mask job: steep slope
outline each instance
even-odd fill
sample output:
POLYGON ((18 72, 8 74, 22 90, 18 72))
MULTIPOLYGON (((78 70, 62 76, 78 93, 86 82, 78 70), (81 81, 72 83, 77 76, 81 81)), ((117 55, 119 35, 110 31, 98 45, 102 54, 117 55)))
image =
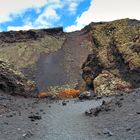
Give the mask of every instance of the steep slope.
POLYGON ((79 32, 75 32, 67 34, 66 35, 66 39, 61 49, 60 49, 56 52, 51 53, 48 55, 43 55, 41 56, 39 61, 38 62, 38 69, 37 80, 37 84, 40 90, 45 90, 50 89, 54 91, 62 90, 65 88, 75 88, 78 83, 78 81, 82 81, 81 74, 80 75, 81 69, 81 67, 83 63, 86 59, 89 53, 90 55, 90 50, 87 45, 84 45, 84 41, 88 41, 89 34, 88 34, 84 31, 77 31, 79 32))
POLYGON ((83 65, 83 79, 86 81, 87 85, 93 85, 95 93, 97 94, 104 95, 116 94, 115 90, 119 90, 130 91, 128 90, 132 88, 139 87, 140 85, 140 22, 135 20, 123 19, 124 20, 119 20, 111 22, 105 23, 91 23, 88 27, 92 37, 93 51, 93 53, 88 56, 87 60, 83 65))
POLYGON ((13 95, 18 95, 16 94, 20 95, 29 96, 32 94, 30 93, 35 93, 36 87, 35 83, 32 81, 26 78, 23 74, 19 72, 14 70, 15 69, 11 69, 11 66, 7 63, 4 62, 0 60, 0 91, 2 90, 3 92, 12 94, 13 95))
POLYGON ((65 36, 63 32, 63 28, 59 27, 61 28, 46 29, 36 30, 23 31, 15 32, 16 31, 4 32, 0 33, 0 61, 1 59, 0 68, 0 90, 13 94, 17 94, 24 95, 31 92, 32 90, 35 93, 31 95, 36 95, 35 92, 39 92, 38 91, 36 87, 36 83, 34 81, 36 77, 37 62, 39 58, 42 53, 47 54, 51 52, 57 51, 62 45, 65 39, 65 36))
POLYGON ((37 30, 21 31, 17 32, 13 31, 0 33, 0 56, 1 60, 6 61, 14 67, 14 69, 16 69, 23 72, 28 78, 30 78, 34 79, 35 77, 36 62, 37 62, 42 52, 43 53, 48 53, 56 51, 61 47, 65 39, 65 36, 63 32, 63 28, 55 28, 53 29, 45 29, 37 30))
POLYGON ((111 22, 92 23, 80 31, 69 33, 64 33, 62 28, 45 29, 14 32, 15 31, 0 33, 0 58, 1 60, 10 64, 10 68, 23 73, 24 76, 36 82, 39 91, 50 90, 55 92, 67 88, 77 88, 81 91, 92 89, 98 95, 111 95, 118 94, 117 90, 122 91, 129 91, 133 88, 136 88, 140 86, 140 22, 136 20, 124 19, 111 22), (81 81, 83 77, 85 84, 81 81))

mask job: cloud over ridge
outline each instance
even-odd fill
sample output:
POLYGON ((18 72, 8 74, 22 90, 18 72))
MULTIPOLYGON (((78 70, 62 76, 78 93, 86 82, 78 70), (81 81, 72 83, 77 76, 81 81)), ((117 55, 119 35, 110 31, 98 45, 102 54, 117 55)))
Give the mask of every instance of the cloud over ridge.
POLYGON ((66 28, 66 31, 73 31, 77 29, 80 29, 86 25, 92 22, 106 21, 110 21, 118 19, 127 18, 137 19, 140 20, 140 0, 91 0, 90 7, 85 11, 80 15, 82 16, 78 16, 76 20, 75 25, 72 25, 66 28))

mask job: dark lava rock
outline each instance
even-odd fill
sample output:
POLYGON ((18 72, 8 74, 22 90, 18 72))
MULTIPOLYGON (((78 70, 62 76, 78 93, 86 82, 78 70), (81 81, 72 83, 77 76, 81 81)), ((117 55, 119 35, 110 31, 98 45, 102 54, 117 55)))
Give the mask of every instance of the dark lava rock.
POLYGON ((40 112, 43 112, 45 110, 41 109, 40 108, 40 112))
POLYGON ((131 129, 132 128, 127 128, 126 131, 130 131, 131 129))
POLYGON ((21 31, 14 31, 4 32, 0 33, 1 42, 11 43, 18 42, 22 42, 26 41, 24 42, 31 40, 35 40, 44 36, 47 34, 52 35, 59 35, 63 34, 63 27, 58 27, 56 28, 45 29, 37 30, 21 31))
POLYGON ((110 103, 109 101, 108 103, 103 100, 102 105, 98 107, 94 108, 92 108, 84 113, 86 114, 84 115, 91 116, 96 116, 94 117, 98 116, 100 112, 107 112, 111 110, 110 103))
POLYGON ((102 99, 102 96, 97 96, 96 99, 99 100, 97 99, 102 99))
POLYGON ((39 115, 30 115, 32 116, 27 117, 31 119, 31 121, 40 120, 43 118, 39 115))
POLYGON ((47 106, 50 108, 51 108, 51 105, 47 106))
POLYGON ((108 136, 111 137, 109 136, 113 136, 113 134, 110 130, 106 129, 103 133, 108 136))
POLYGON ((98 107, 94 109, 90 109, 90 110, 85 112, 86 115, 89 116, 94 116, 92 115, 97 116, 98 116, 98 114, 102 111, 100 107, 98 107))
POLYGON ((7 115, 6 117, 9 118, 13 117, 12 113, 11 115, 7 115))
POLYGON ((86 112, 85 110, 85 115, 89 116, 93 114, 92 113, 91 110, 87 110, 86 112))
POLYGON ((95 97, 95 93, 94 95, 93 91, 84 91, 86 92, 82 92, 79 96, 79 98, 80 100, 85 99, 93 99, 95 97))
POLYGON ((5 125, 8 125, 8 122, 4 122, 5 125))
POLYGON ((63 106, 66 106, 67 104, 66 100, 65 102, 64 100, 62 103, 63 106))
POLYGON ((119 94, 119 92, 115 93, 116 89, 119 91, 124 91, 129 92, 129 89, 134 88, 139 88, 140 86, 140 35, 139 31, 140 25, 140 21, 128 19, 121 19, 123 20, 118 20, 116 21, 99 24, 92 23, 91 22, 89 31, 91 31, 91 38, 93 42, 92 53, 93 54, 89 54, 85 62, 83 63, 82 68, 82 77, 85 82, 85 87, 88 87, 89 85, 93 88, 97 95, 112 95, 119 94), (112 76, 110 77, 103 75, 103 71, 108 71, 112 76), (120 80, 119 84, 114 80, 113 76, 115 76, 115 78, 119 78, 120 80), (114 88, 109 91, 110 88, 114 88), (107 88, 103 87, 105 86, 109 88, 107 88), (129 23, 134 23, 132 24, 129 23))

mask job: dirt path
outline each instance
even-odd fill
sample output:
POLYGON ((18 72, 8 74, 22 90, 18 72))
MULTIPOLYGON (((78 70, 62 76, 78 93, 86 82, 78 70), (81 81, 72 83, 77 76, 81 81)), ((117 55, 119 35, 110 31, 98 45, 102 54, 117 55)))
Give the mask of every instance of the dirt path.
POLYGON ((86 116, 85 111, 91 109, 89 108, 94 108, 101 105, 103 100, 110 100, 110 98, 106 98, 95 100, 78 101, 77 99, 66 101, 66 105, 61 104, 64 101, 51 101, 51 102, 46 99, 36 99, 30 98, 14 97, 0 93, 0 140, 60 140, 120 140, 139 140, 140 129, 140 112, 139 108, 140 102, 140 94, 139 90, 127 95, 121 96, 113 99, 110 105, 110 110, 106 111, 102 111, 96 116, 86 116))
POLYGON ((84 32, 82 31, 78 31, 80 32, 77 32, 66 34, 66 40, 62 48, 60 49, 56 52, 49 54, 50 55, 42 54, 41 56, 38 63, 38 67, 37 80, 38 86, 40 90, 48 88, 51 86, 59 86, 68 85, 71 87, 75 87, 75 86, 80 79, 81 81, 81 77, 80 70, 81 72, 81 67, 83 63, 86 59, 89 53, 90 53, 89 49, 85 46, 82 45, 82 42, 88 39, 88 34, 84 34, 84 32))
POLYGON ((72 100, 68 102, 66 106, 62 106, 62 105, 61 101, 59 106, 59 103, 52 104, 50 109, 48 109, 46 115, 44 115, 43 119, 40 124, 38 128, 38 130, 35 137, 33 137, 33 140, 40 140, 38 139, 46 140, 44 139, 51 140, 94 140, 99 140, 95 134, 93 134, 93 129, 97 129, 95 128, 93 128, 91 124, 92 120, 85 116, 84 112, 92 106, 92 107, 96 107, 100 105, 102 102, 102 100, 98 101, 93 101, 95 100, 81 102, 73 100, 72 100), (42 135, 43 133, 43 137, 42 135))
MULTIPOLYGON (((62 105, 62 101, 58 101, 53 103, 49 103, 46 99, 42 100, 17 97, 7 96, 1 96, 0 105, 5 105, 8 111, 4 113, 0 112, 0 140, 22 140, 26 139, 33 140, 59 140, 57 139, 64 140, 103 140, 96 137, 94 134, 96 128, 93 128, 91 124, 92 124, 92 118, 86 117, 84 113, 89 108, 98 106, 102 103, 102 99, 95 101, 97 100, 90 100, 82 102, 78 100, 70 100, 65 107, 62 105), (28 117, 34 115, 42 117, 34 120, 28 117)), ((108 100, 110 99, 106 99, 104 100, 108 100)))

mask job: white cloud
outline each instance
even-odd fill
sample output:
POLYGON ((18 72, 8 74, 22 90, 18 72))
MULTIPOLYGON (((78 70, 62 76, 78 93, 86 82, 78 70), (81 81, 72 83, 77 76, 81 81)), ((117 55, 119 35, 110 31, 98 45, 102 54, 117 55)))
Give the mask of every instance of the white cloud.
POLYGON ((67 2, 66 2, 68 6, 68 11, 69 9, 70 14, 75 14, 77 10, 77 8, 79 4, 80 3, 84 1, 85 0, 67 0, 67 2))
POLYGON ((29 8, 39 8, 45 5, 46 4, 46 0, 9 0, 11 1, 7 0, 2 0, 0 3, 0 23, 12 20, 12 19, 11 15, 18 14, 23 12, 29 8))
POLYGON ((83 12, 81 16, 77 17, 75 26, 74 24, 66 28, 65 30, 70 32, 71 31, 75 31, 73 30, 79 29, 83 27, 91 22, 108 21, 117 20, 115 19, 129 18, 136 19, 140 20, 140 0, 92 0, 89 9, 87 11, 83 12))
POLYGON ((72 25, 65 28, 66 33, 67 32, 70 32, 82 29, 84 27, 81 25, 75 24, 77 25, 72 25))
POLYGON ((34 29, 34 27, 29 25, 25 25, 23 26, 8 26, 7 30, 10 31, 14 31, 25 30, 34 29))
POLYGON ((71 14, 75 14, 75 13, 77 9, 78 3, 74 2, 71 2, 69 5, 69 12, 70 10, 71 14))
POLYGON ((39 16, 36 20, 35 22, 35 26, 39 26, 43 27, 46 26, 44 27, 51 26, 51 24, 57 22, 60 18, 56 12, 55 9, 54 9, 50 7, 48 8, 46 8, 44 12, 41 14, 39 16))
MULTIPOLYGON (((93 10, 92 13, 93 11, 92 17, 92 21, 109 21, 119 19, 125 18, 140 19, 140 0, 105 0, 107 1, 99 0, 93 0, 92 4, 91 5, 91 6, 93 10)), ((85 15, 90 14, 91 14, 91 11, 90 11, 85 15)), ((88 20, 90 21, 89 17, 88 20)), ((82 16, 81 18, 83 18, 82 16)))
MULTIPOLYGON (((23 19, 24 23, 23 25, 19 26, 11 26, 7 27, 7 30, 25 30, 31 28, 48 28, 55 25, 56 22, 57 24, 59 20, 60 21, 62 15, 58 14, 57 11, 59 10, 63 10, 60 12, 67 12, 67 14, 76 14, 77 9, 79 4, 85 0, 21 0, 23 1, 15 0, 10 0, 10 3, 9 0, 2 0, 0 4, 0 23, 4 23, 8 21, 14 21, 15 18, 20 16, 22 19, 22 17, 27 10, 31 9, 35 9, 37 14, 39 14, 39 16, 34 20, 36 21, 32 22, 31 16, 26 17, 28 18, 23 19), (45 9, 44 10, 44 11, 41 10, 45 9)), ((73 26, 70 28, 74 28, 76 29, 78 27, 73 26)))
POLYGON ((7 21, 11 21, 13 18, 12 19, 11 15, 15 15, 19 14, 18 15, 23 13, 30 8, 34 8, 38 14, 39 12, 40 14, 40 8, 44 6, 49 7, 47 6, 52 7, 52 9, 60 8, 67 7, 70 12, 76 11, 77 5, 82 1, 84 0, 66 0, 68 1, 62 0, 9 0, 11 1, 7 0, 1 0, 0 3, 0 23, 7 22, 7 21))
POLYGON ((15 0, 11 0, 10 3, 12 3, 10 6, 9 1, 10 0, 3 0, 0 5, 0 23, 3 23, 7 21, 13 21, 15 17, 22 16, 27 10, 32 8, 35 9, 37 14, 39 14, 39 16, 34 20, 36 21, 32 22, 31 18, 27 17, 28 18, 23 19, 24 23, 24 25, 20 26, 11 26, 7 27, 7 30, 19 30, 31 28, 48 28, 52 26, 60 20, 61 17, 62 16, 57 13, 57 10, 68 11, 68 14, 75 14, 78 6, 80 2, 84 1, 82 0, 21 0, 23 1, 15 0), (42 12, 43 8, 45 8, 44 11, 43 10, 42 12))

